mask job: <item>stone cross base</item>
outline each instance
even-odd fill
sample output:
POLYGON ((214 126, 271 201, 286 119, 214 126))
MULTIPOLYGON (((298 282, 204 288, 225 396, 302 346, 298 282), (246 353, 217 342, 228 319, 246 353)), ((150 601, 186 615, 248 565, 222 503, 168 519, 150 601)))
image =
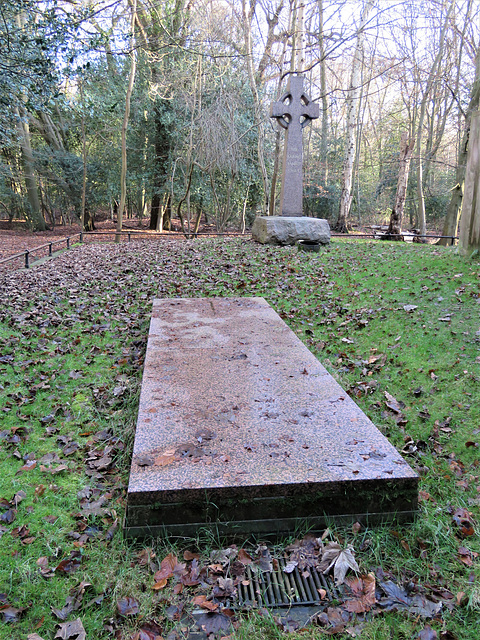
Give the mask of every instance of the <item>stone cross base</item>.
POLYGON ((230 537, 272 533, 292 533, 304 528, 322 529, 330 519, 351 523, 411 519, 417 508, 418 478, 406 462, 286 324, 262 298, 154 299, 128 491, 125 536, 196 536, 203 528, 230 537))
POLYGON ((327 220, 307 217, 269 216, 257 216, 252 227, 252 235, 253 239, 263 244, 292 245, 296 244, 299 240, 328 244, 330 241, 330 228, 327 220))

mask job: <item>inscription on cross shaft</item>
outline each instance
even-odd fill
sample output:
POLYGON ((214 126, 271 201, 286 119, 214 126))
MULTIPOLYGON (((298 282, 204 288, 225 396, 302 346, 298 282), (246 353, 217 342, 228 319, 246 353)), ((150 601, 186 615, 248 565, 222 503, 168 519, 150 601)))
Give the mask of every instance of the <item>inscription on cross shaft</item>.
POLYGON ((289 78, 286 92, 279 101, 272 103, 270 113, 270 117, 275 119, 286 131, 285 136, 280 208, 282 216, 293 216, 298 217, 303 216, 303 159, 302 130, 311 120, 319 117, 319 106, 308 98, 303 89, 304 76, 300 74, 289 78))

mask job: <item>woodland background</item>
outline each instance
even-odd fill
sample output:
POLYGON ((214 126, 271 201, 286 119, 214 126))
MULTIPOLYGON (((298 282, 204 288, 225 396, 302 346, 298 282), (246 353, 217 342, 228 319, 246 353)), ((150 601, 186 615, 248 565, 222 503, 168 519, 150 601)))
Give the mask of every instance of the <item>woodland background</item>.
POLYGON ((427 223, 453 236, 458 224, 471 113, 478 108, 480 93, 480 5, 473 0, 404 0, 146 0, 3 0, 0 7, 0 217, 7 220, 24 219, 34 231, 78 220, 87 231, 95 227, 95 217, 110 215, 121 229, 123 215, 148 220, 151 229, 168 230, 173 216, 190 229, 204 220, 219 229, 248 227, 257 214, 274 213, 278 199, 283 133, 268 116, 269 104, 284 92, 290 71, 306 73, 308 94, 320 104, 320 119, 304 131, 305 159, 305 213, 328 219, 337 230, 346 231, 352 223, 386 223, 397 204, 400 158, 407 159, 404 224, 425 231, 427 223))

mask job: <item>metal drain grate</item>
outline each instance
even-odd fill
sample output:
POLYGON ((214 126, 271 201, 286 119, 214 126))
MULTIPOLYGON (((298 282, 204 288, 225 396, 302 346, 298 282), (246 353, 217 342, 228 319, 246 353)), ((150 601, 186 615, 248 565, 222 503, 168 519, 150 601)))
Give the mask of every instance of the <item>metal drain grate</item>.
POLYGON ((323 602, 338 598, 338 593, 332 582, 314 568, 310 568, 303 574, 296 568, 290 573, 283 572, 286 565, 284 560, 280 559, 276 570, 269 572, 262 572, 254 573, 248 565, 247 570, 247 578, 244 584, 238 584, 238 602, 241 607, 290 607, 294 605, 309 605, 321 603, 320 589, 326 591, 323 602))

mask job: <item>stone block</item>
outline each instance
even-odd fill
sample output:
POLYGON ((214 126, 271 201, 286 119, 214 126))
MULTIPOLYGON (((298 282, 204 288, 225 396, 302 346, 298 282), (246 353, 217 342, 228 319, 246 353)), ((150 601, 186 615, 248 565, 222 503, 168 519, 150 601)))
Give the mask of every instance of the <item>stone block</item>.
POLYGON ((154 300, 128 490, 125 533, 128 537, 157 536, 194 536, 203 528, 232 538, 258 534, 287 534, 303 528, 321 529, 331 520, 345 523, 411 520, 417 508, 417 476, 401 456, 263 298, 207 298, 154 300))
POLYGON ((305 240, 322 244, 328 244, 330 241, 330 229, 328 221, 324 219, 290 216, 257 216, 252 227, 252 235, 253 239, 263 244, 292 245, 296 244, 299 240, 305 240))

